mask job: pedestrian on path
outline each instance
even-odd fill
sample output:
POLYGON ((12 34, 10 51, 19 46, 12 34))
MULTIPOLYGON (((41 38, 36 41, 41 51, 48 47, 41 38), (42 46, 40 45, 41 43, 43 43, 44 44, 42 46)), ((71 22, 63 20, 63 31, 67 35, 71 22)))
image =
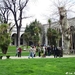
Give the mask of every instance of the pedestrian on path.
POLYGON ((40 58, 41 54, 41 46, 38 46, 38 55, 40 58))
POLYGON ((33 47, 34 57, 36 56, 36 46, 33 47))
POLYGON ((20 46, 18 49, 18 57, 21 57, 21 54, 22 50, 20 46))
POLYGON ((32 57, 33 59, 34 55, 34 46, 31 46, 29 50, 30 53, 29 54, 28 58, 32 57))

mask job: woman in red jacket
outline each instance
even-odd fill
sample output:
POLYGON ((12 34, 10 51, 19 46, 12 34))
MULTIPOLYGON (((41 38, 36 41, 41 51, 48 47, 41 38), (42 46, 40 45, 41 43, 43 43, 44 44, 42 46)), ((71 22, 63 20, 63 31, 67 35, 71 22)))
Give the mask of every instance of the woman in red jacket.
POLYGON ((20 46, 18 49, 18 57, 21 57, 21 54, 22 50, 20 46))

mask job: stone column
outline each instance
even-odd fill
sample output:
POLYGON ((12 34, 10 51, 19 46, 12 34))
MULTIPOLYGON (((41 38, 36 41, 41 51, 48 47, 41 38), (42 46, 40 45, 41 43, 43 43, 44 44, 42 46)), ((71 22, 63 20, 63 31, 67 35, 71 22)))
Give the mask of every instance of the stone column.
POLYGON ((48 27, 46 26, 44 30, 45 30, 45 44, 47 47, 48 43, 47 34, 47 31, 48 27))

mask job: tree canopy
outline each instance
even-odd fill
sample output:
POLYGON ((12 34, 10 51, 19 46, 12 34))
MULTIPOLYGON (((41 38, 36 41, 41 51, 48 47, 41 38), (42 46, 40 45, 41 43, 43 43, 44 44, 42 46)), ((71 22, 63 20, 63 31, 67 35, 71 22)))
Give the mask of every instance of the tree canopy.
POLYGON ((1 5, 3 9, 9 10, 10 11, 12 16, 14 19, 15 24, 17 31, 17 36, 16 41, 17 39, 16 43, 16 46, 19 46, 20 44, 20 32, 22 24, 22 19, 26 19, 26 16, 23 16, 23 12, 25 7, 26 7, 29 0, 3 0, 2 2, 3 6, 1 5))
POLYGON ((49 45, 57 45, 57 43, 56 42, 59 37, 59 34, 57 30, 50 28, 48 28, 47 33, 47 37, 49 41, 48 42, 49 45))
POLYGON ((39 43, 40 38, 39 34, 41 34, 41 23, 39 21, 35 20, 35 21, 29 24, 29 27, 27 24, 24 35, 25 40, 29 42, 30 41, 34 42, 32 43, 36 45, 39 43), (27 36, 26 37, 26 35, 27 35, 27 36))
POLYGON ((8 47, 11 41, 10 36, 10 34, 7 29, 8 29, 8 25, 6 24, 1 24, 0 27, 0 47, 2 51, 2 53, 6 54, 7 52, 8 47))

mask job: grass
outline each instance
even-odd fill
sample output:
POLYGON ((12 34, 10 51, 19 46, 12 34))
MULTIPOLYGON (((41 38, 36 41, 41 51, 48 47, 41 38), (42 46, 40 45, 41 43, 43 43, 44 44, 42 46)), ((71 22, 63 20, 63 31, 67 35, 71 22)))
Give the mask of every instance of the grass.
MULTIPOLYGON (((9 46, 7 53, 8 54, 6 55, 15 56, 16 52, 16 46, 9 46)), ((24 51, 22 46, 22 56, 28 56, 29 55, 29 51, 24 51)), ((3 55, 0 49, 0 55, 6 56, 4 54, 3 55)))
POLYGON ((38 59, 32 58, 34 59, 10 59, 0 60, 0 75, 66 75, 67 72, 67 75, 69 75, 71 74, 69 73, 73 73, 71 75, 74 75, 75 75, 74 72, 75 74, 75 58, 44 58, 38 59))
MULTIPOLYGON (((11 56, 15 56, 16 54, 16 46, 9 46, 8 50, 6 55, 4 53, 3 55, 1 50, 0 48, 0 57, 1 55, 4 56, 9 55, 11 56)), ((29 50, 24 50, 25 45, 24 48, 22 45, 21 49, 22 47, 22 51, 21 55, 24 56, 28 56, 29 54, 29 50)), ((38 53, 35 54, 38 55, 38 53)), ((29 46, 28 49, 30 48, 29 46)))

